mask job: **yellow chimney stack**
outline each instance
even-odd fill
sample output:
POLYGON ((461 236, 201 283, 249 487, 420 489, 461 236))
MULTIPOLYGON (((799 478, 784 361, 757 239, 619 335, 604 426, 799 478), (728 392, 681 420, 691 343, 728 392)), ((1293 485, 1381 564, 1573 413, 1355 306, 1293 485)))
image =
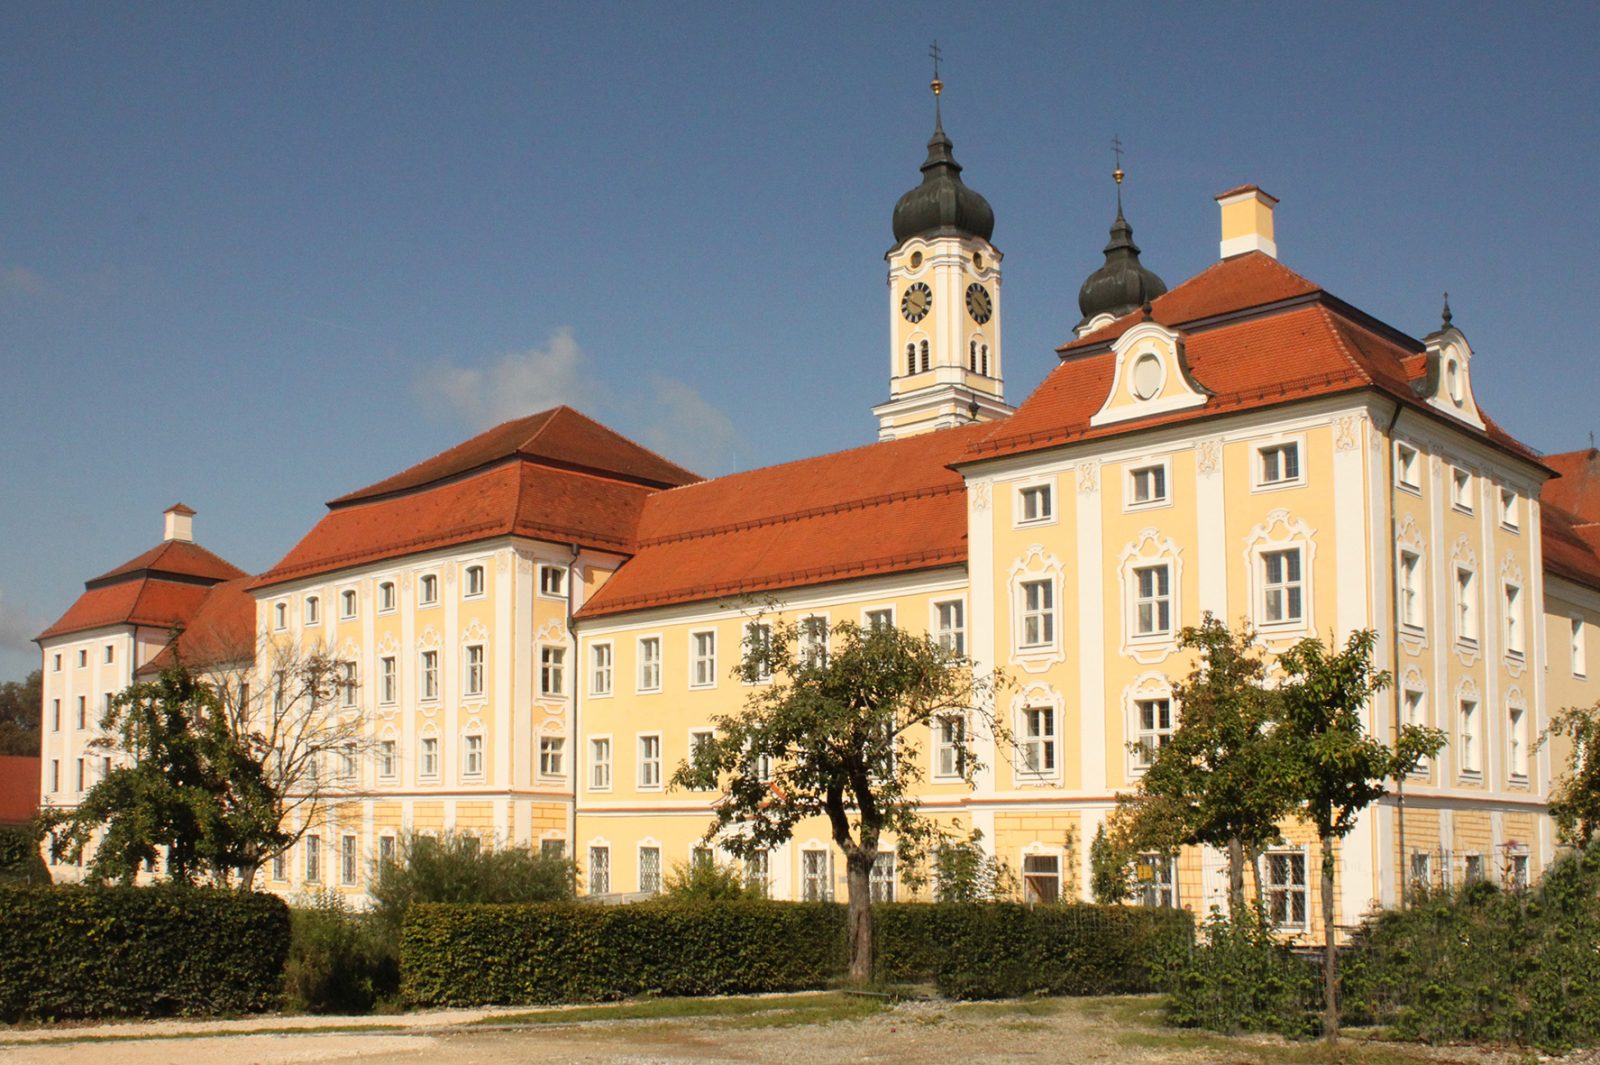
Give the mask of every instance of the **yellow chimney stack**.
POLYGON ((1221 231, 1220 254, 1223 259, 1253 251, 1259 251, 1276 259, 1277 252, 1274 234, 1273 210, 1278 200, 1252 183, 1226 191, 1216 196, 1221 215, 1221 231))

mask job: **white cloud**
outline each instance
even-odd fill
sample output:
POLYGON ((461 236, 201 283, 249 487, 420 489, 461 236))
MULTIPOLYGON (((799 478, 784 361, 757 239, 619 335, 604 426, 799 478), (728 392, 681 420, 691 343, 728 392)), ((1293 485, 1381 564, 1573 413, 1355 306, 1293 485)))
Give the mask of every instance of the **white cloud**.
POLYGON ((568 326, 554 331, 543 347, 508 354, 489 367, 474 367, 443 358, 422 369, 415 382, 415 392, 432 413, 460 417, 470 429, 478 430, 564 403, 576 408, 679 463, 703 474, 723 473, 736 468, 742 440, 732 420, 687 383, 655 375, 642 382, 619 384, 607 381, 591 366, 568 326))

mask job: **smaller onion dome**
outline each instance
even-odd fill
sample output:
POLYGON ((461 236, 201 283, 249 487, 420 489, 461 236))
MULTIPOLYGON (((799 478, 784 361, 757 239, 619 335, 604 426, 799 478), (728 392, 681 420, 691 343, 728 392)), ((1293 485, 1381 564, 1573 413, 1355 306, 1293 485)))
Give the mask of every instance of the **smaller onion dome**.
POLYGON ((1105 313, 1119 317, 1140 307, 1167 292, 1167 286, 1157 275, 1142 265, 1139 258, 1140 250, 1132 238, 1132 228, 1123 216, 1119 189, 1117 215, 1110 229, 1110 240, 1104 249, 1105 263, 1088 277, 1080 289, 1078 300, 1083 317, 1078 327, 1105 313))
POLYGON ((904 194, 895 205, 892 218, 893 233, 897 244, 915 236, 958 234, 990 239, 994 228, 994 212, 984 197, 964 184, 959 176, 963 168, 953 158, 951 141, 942 128, 942 121, 936 117, 936 128, 929 142, 927 159, 920 168, 924 176, 922 183, 904 194))

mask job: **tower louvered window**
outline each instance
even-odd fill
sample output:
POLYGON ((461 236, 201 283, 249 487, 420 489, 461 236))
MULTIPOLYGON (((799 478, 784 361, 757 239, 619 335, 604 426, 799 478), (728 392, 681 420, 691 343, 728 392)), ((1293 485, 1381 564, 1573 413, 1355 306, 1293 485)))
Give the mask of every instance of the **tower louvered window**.
POLYGON ((917 368, 916 357, 916 348, 915 343, 908 343, 907 348, 907 366, 906 371, 908 375, 914 374, 917 368))
POLYGON ((921 369, 925 372, 930 369, 930 354, 929 343, 927 340, 923 340, 920 345, 921 363, 921 369))

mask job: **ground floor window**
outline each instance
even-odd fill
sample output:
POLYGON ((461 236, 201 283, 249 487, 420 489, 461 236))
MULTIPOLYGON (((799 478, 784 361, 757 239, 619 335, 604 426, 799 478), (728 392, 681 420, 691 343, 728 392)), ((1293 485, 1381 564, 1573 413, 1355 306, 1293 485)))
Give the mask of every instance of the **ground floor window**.
POLYGON ((870 875, 870 894, 872 902, 893 902, 895 898, 895 857, 893 853, 880 853, 876 856, 870 875))
POLYGON ((1423 888, 1429 888, 1432 883, 1431 855, 1426 852, 1413 852, 1410 858, 1410 878, 1412 885, 1423 888))
POLYGON ((770 861, 768 852, 762 851, 746 856, 744 863, 744 875, 746 886, 760 892, 763 897, 770 895, 770 861))
POLYGON ((320 837, 316 835, 306 835, 304 842, 305 881, 314 883, 320 881, 320 837))
POLYGON ((1056 855, 1025 855, 1023 859, 1023 875, 1024 901, 1031 903, 1053 903, 1059 901, 1061 894, 1061 858, 1056 855))
POLYGON ((559 859, 565 856, 565 841, 561 839, 542 839, 540 846, 540 853, 542 857, 559 859))
POLYGON ((276 881, 283 881, 287 879, 286 861, 284 853, 280 852, 272 856, 272 879, 276 881))
POLYGON ((1512 890, 1518 891, 1525 890, 1529 885, 1529 858, 1527 854, 1515 853, 1508 856, 1507 879, 1507 885, 1512 890))
POLYGON ((589 865, 588 888, 591 895, 610 894, 610 879, 609 847, 601 846, 590 846, 589 851, 589 865))
POLYGON ((1140 905, 1151 907, 1176 907, 1178 903, 1176 887, 1176 859, 1172 856, 1152 852, 1138 855, 1134 865, 1134 900, 1140 905))
POLYGON ((346 835, 341 838, 340 858, 341 862, 341 885, 350 886, 356 884, 357 874, 357 838, 353 835, 346 835))
POLYGON ((643 893, 658 894, 661 889, 661 853, 659 847, 641 847, 639 853, 638 890, 643 893))
POLYGON ((1469 854, 1464 856, 1463 865, 1463 874, 1465 883, 1471 884, 1485 879, 1484 860, 1482 854, 1469 854))
POLYGON ((395 837, 390 835, 379 836, 378 845, 378 863, 380 868, 395 864, 395 837))
POLYGON ((1308 919, 1306 855, 1300 851, 1270 851, 1265 855, 1266 871, 1265 883, 1266 905, 1269 918, 1277 928, 1304 928, 1308 919))
POLYGON ((821 850, 808 850, 801 853, 802 897, 803 901, 829 901, 831 897, 831 878, 829 874, 829 852, 821 850))

